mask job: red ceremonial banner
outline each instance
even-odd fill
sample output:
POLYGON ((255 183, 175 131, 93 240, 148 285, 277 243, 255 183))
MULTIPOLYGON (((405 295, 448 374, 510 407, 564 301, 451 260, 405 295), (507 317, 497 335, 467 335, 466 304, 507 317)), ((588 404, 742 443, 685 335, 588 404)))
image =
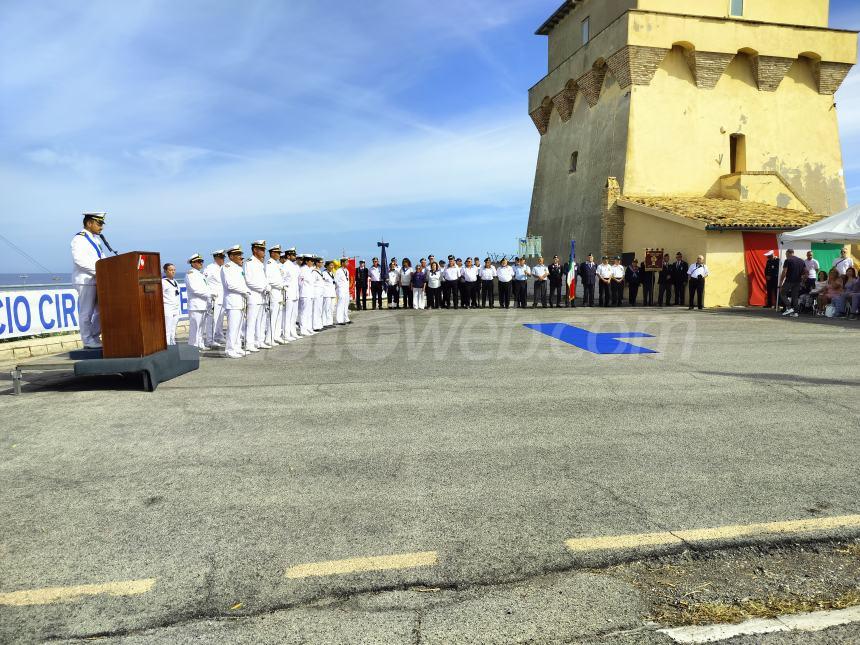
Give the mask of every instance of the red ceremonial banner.
POLYGON ((349 275, 350 291, 350 297, 354 302, 356 295, 356 268, 357 264, 355 258, 350 258, 347 263, 347 267, 349 275))

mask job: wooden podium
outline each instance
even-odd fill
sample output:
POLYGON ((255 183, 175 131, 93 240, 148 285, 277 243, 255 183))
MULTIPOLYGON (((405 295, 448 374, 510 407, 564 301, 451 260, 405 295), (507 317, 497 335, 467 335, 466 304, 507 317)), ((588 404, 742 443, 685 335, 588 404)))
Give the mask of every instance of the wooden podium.
POLYGON ((161 275, 160 257, 158 253, 136 251, 101 259, 96 264, 96 281, 102 333, 102 358, 135 358, 147 356, 167 349, 161 275))

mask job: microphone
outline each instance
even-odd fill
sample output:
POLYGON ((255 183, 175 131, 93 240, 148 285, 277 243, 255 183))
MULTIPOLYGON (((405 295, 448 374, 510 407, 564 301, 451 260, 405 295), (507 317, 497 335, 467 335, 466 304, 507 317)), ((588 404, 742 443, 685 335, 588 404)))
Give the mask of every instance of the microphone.
POLYGON ((118 252, 113 249, 103 234, 99 234, 99 236, 105 245, 107 249, 115 255, 118 255, 118 252))

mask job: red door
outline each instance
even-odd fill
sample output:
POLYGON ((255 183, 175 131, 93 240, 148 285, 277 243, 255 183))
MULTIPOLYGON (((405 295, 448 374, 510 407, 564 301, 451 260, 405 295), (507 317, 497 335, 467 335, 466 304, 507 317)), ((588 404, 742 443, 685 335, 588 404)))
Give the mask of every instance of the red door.
POLYGON ((746 270, 749 288, 749 305, 760 307, 766 305, 766 288, 765 267, 768 257, 764 253, 771 251, 778 255, 778 245, 776 233, 743 232, 743 236, 746 270))

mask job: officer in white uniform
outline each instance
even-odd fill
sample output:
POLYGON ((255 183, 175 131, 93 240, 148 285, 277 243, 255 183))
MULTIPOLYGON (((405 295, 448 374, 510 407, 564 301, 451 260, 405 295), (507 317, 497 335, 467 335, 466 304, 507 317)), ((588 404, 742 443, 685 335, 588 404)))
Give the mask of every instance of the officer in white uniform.
POLYGON ((78 295, 78 317, 80 333, 84 347, 90 349, 101 348, 100 334, 101 330, 95 276, 96 272, 95 265, 104 255, 99 236, 105 224, 106 212, 89 212, 83 214, 83 229, 72 238, 71 247, 73 263, 72 280, 78 295))
POLYGON ((185 277, 189 316, 189 333, 188 344, 202 350, 210 349, 204 341, 204 330, 203 323, 207 313, 211 310, 215 295, 211 290, 203 271, 204 259, 198 254, 194 254, 188 261, 191 266, 185 277))
POLYGON ((599 293, 599 306, 604 307, 610 306, 611 302, 611 286, 613 274, 612 267, 609 265, 607 256, 603 256, 601 263, 596 270, 596 274, 598 279, 599 293))
POLYGON ((176 267, 171 263, 167 263, 163 266, 164 274, 162 281, 163 298, 167 345, 176 345, 176 330, 181 313, 180 294, 180 289, 178 283, 175 278, 176 274, 176 267))
POLYGON ((694 297, 698 298, 698 309, 703 309, 703 305, 705 285, 705 280, 709 275, 709 271, 707 266, 704 262, 704 257, 699 255, 695 264, 691 264, 688 270, 689 282, 689 303, 688 310, 694 310, 694 297))
POLYGON ((547 286, 549 274, 549 270, 544 263, 543 257, 538 257, 538 264, 531 268, 531 274, 534 278, 533 301, 532 307, 536 309, 539 298, 543 309, 547 307, 547 286))
POLYGON ((280 263, 281 249, 280 245, 273 245, 269 250, 269 257, 266 263, 266 276, 270 288, 269 297, 269 309, 267 329, 265 340, 267 345, 286 344, 282 337, 282 326, 281 322, 283 310, 284 288, 284 281, 280 263))
POLYGON ((322 274, 323 278, 323 289, 324 293, 322 317, 323 327, 328 328, 334 326, 334 311, 336 295, 337 295, 336 288, 334 270, 334 261, 331 260, 325 263, 325 268, 322 274))
POLYGON ((224 248, 213 252, 213 262, 206 266, 204 273, 207 283, 214 299, 213 304, 205 318, 205 335, 204 342, 207 347, 220 348, 224 346, 224 320, 225 316, 224 301, 224 294, 221 276, 226 257, 224 248))
POLYGON ((296 248, 288 248, 282 258, 282 271, 284 278, 284 284, 285 300, 282 327, 283 331, 282 338, 287 342, 299 339, 296 325, 298 315, 299 293, 299 275, 300 269, 296 262, 296 248))
POLYGON ((314 273, 312 266, 314 255, 305 254, 299 257, 305 261, 300 270, 299 279, 299 332, 301 336, 309 336, 314 334, 313 325, 313 304, 315 292, 315 285, 313 277, 314 273))
POLYGON ((312 327, 314 331, 320 331, 324 329, 323 312, 325 293, 325 287, 323 275, 324 270, 323 265, 323 259, 315 255, 312 267, 312 278, 314 286, 314 292, 312 310, 312 327))
POLYGON ((336 325, 345 325, 351 322, 349 318, 350 290, 350 278, 348 268, 348 258, 341 258, 341 263, 335 274, 336 295, 337 299, 335 321, 336 325))
POLYGON ((251 293, 246 284, 243 267, 244 266, 242 249, 238 244, 227 250, 228 261, 224 265, 221 273, 224 298, 224 307, 226 311, 227 321, 226 356, 230 358, 241 358, 250 352, 243 351, 241 344, 241 337, 243 321, 246 311, 248 299, 251 293))
POLYGON ((253 353, 263 349, 270 349, 271 345, 265 343, 265 329, 266 319, 264 305, 270 289, 266 275, 264 260, 266 252, 266 240, 258 240, 251 243, 252 257, 247 259, 244 266, 246 283, 250 293, 246 315, 245 331, 246 345, 246 350, 253 353))

